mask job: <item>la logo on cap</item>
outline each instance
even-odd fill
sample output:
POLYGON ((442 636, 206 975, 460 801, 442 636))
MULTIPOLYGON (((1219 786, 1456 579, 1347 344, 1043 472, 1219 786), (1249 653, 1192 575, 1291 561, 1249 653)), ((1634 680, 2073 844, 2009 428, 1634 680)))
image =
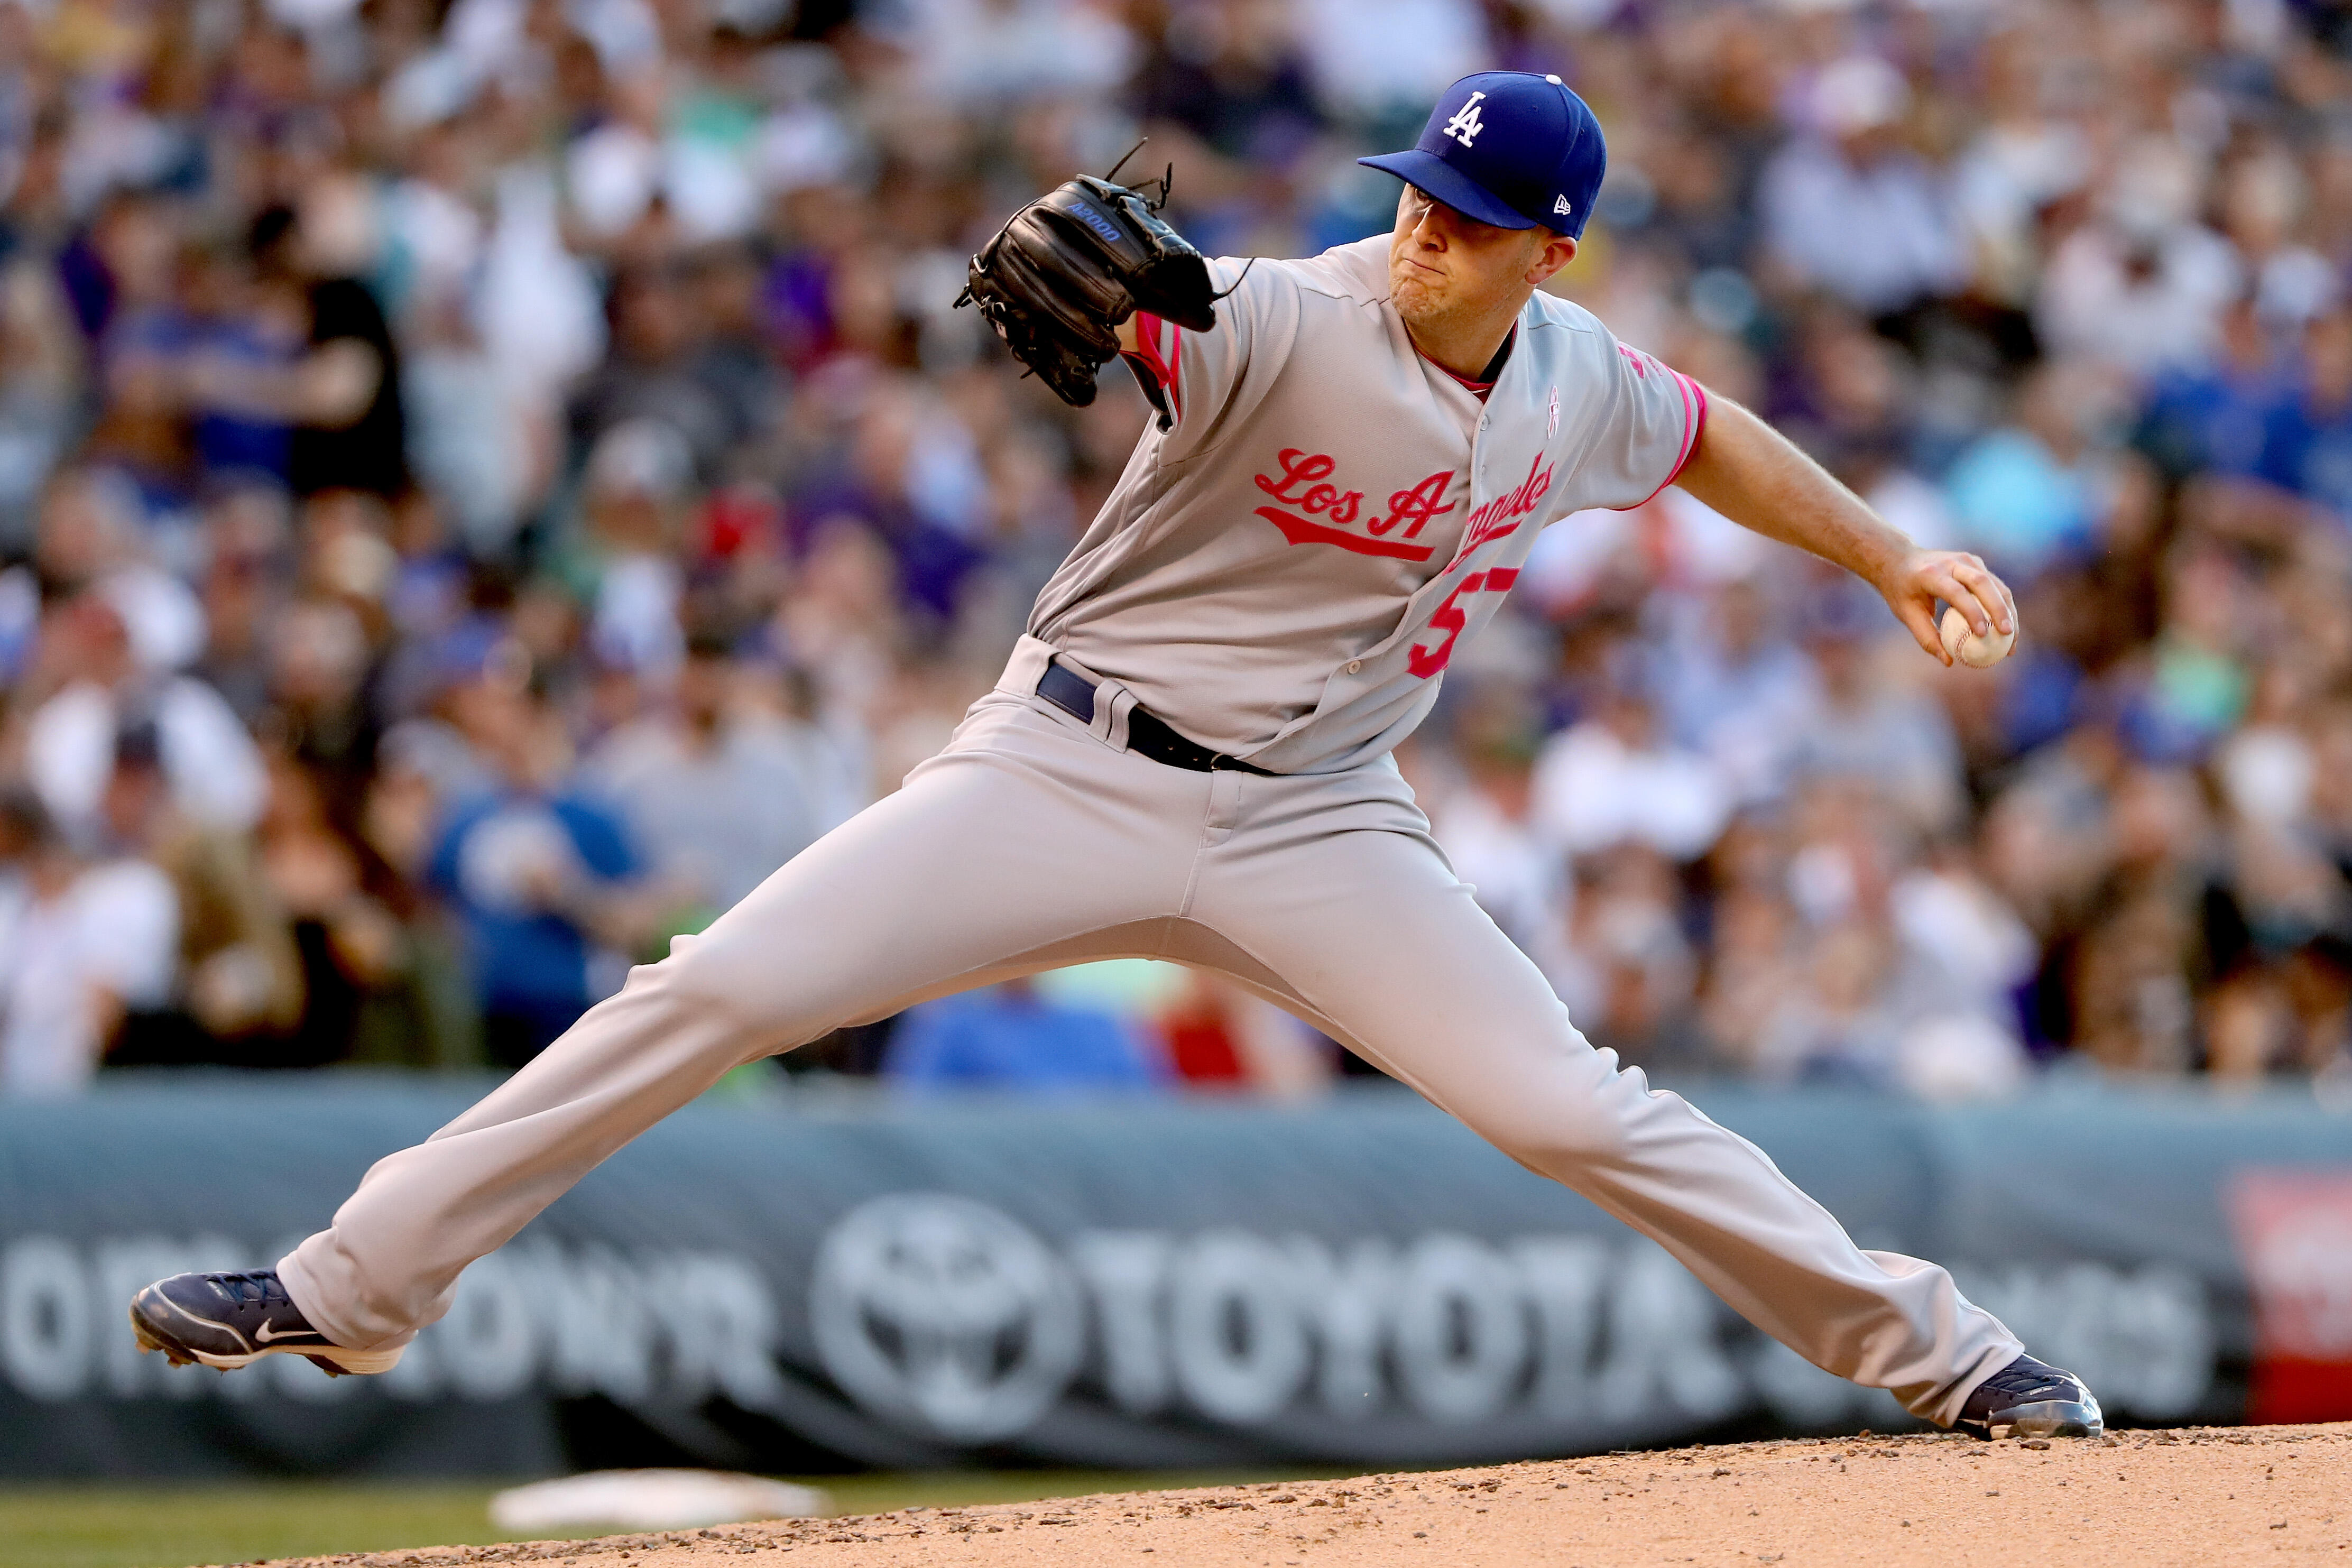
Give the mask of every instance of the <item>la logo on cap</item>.
POLYGON ((1444 133, 1458 142, 1466 148, 1471 147, 1475 138, 1483 129, 1482 114, 1478 105, 1486 95, 1483 91, 1474 90, 1463 106, 1444 125, 1444 133))

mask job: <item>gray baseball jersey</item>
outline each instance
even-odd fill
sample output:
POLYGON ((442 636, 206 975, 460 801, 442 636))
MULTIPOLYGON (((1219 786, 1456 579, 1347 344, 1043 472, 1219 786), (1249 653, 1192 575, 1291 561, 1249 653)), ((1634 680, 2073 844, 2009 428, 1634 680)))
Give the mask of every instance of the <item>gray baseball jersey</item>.
POLYGON ((1172 422, 1144 436, 1110 500, 1037 600, 1029 634, 1084 672, 1118 680, 1147 708, 1194 740, 1279 773, 1344 770, 1389 751, 1426 715, 1453 647, 1494 614, 1544 525, 1578 509, 1637 506, 1669 482, 1694 449, 1706 413, 1698 384, 1621 343, 1587 310, 1538 293, 1521 313, 1508 358, 1486 399, 1416 351, 1389 298, 1386 235, 1298 261, 1213 262, 1220 287, 1239 285, 1217 308, 1217 330, 1198 334, 1147 318, 1141 360, 1164 386, 1172 422))

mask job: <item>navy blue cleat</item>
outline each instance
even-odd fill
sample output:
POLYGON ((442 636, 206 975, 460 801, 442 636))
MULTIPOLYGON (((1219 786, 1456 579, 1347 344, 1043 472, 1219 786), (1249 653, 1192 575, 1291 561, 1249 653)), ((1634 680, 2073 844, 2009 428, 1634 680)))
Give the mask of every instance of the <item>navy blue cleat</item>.
POLYGON ((2079 1377, 2021 1354, 1969 1394, 1956 1426, 1961 1431, 1990 1439, 2005 1437, 2099 1436, 2104 1433, 2103 1415, 2095 1397, 2079 1377))
POLYGON ((337 1345, 310 1325, 289 1298, 273 1268, 238 1272, 184 1273, 155 1282, 136 1293, 129 1313, 141 1352, 161 1351, 173 1366, 196 1363, 226 1371, 247 1366, 268 1354, 301 1354, 331 1375, 385 1373, 399 1360, 404 1346, 383 1351, 361 1351, 337 1345))

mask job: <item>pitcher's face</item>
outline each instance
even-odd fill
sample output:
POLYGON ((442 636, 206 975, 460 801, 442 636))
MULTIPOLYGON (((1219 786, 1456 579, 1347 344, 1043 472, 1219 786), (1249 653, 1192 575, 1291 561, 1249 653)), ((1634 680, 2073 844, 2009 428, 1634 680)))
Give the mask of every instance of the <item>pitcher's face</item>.
POLYGON ((1512 300, 1538 270, 1549 277, 1545 253, 1555 240, 1573 249, 1573 243, 1541 226, 1526 229, 1502 228, 1471 217, 1408 184, 1402 194, 1389 258, 1392 303, 1410 326, 1433 324, 1446 319, 1482 315, 1512 300))

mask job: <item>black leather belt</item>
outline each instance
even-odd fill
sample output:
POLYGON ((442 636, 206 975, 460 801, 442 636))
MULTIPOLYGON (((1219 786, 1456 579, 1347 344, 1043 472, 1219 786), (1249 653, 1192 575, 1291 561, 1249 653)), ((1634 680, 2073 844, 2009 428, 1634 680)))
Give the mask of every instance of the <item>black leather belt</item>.
MULTIPOLYGON (((1232 771, 1270 777, 1282 775, 1202 745, 1179 733, 1139 705, 1129 711, 1128 721, 1128 749, 1160 763, 1196 772, 1232 771)), ((1093 684, 1057 661, 1050 661, 1037 685, 1036 693, 1082 722, 1093 723, 1097 689, 1093 684)))

